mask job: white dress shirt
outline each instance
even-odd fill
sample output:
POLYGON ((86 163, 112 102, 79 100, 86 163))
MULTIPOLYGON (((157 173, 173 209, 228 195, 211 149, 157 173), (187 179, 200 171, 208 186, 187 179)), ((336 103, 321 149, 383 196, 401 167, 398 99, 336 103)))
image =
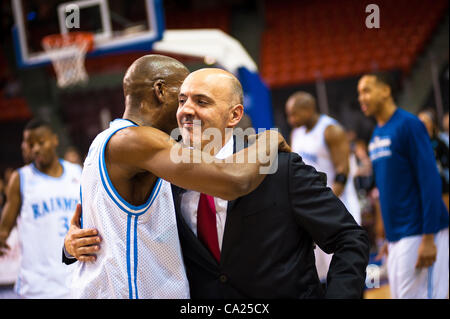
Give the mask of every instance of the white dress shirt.
MULTIPOLYGON (((197 212, 200 193, 195 191, 188 190, 182 194, 181 205, 181 212, 186 222, 195 235, 197 235, 197 212)), ((214 197, 214 201, 216 210, 216 220, 218 240, 220 250, 221 250, 226 218, 227 211, 228 201, 224 200, 220 198, 214 197)), ((229 156, 233 154, 233 138, 231 137, 226 143, 222 149, 214 156, 219 159, 224 159, 229 156)))

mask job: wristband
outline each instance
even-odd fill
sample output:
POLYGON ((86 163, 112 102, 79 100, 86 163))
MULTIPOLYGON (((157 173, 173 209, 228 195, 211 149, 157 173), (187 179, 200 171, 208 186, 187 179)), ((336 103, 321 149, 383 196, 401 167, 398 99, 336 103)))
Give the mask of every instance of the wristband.
POLYGON ((75 257, 68 253, 64 245, 63 248, 63 252, 66 258, 69 259, 75 259, 75 257))
POLYGON ((335 179, 334 181, 338 183, 340 183, 344 185, 346 184, 347 180, 347 176, 345 174, 339 173, 340 174, 336 174, 335 179))

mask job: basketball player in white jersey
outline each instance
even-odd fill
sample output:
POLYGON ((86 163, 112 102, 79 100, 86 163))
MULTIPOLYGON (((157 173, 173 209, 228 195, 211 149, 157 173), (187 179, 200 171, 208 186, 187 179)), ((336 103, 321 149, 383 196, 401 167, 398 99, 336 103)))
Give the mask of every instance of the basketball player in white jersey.
MULTIPOLYGON (((327 177, 327 186, 331 187, 335 195, 339 197, 358 224, 361 224, 360 206, 355 188, 353 182, 353 175, 356 168, 356 160, 350 153, 350 146, 344 130, 336 120, 324 114, 320 114, 317 109, 315 98, 310 93, 300 91, 295 93, 289 97, 285 107, 288 123, 293 128, 290 141, 293 152, 297 152, 302 158, 305 163, 312 166, 317 170, 326 173, 327 177)), ((332 256, 323 252, 317 246, 315 250, 316 262, 319 278, 325 282, 332 256)))
POLYGON ((81 168, 75 165, 58 158, 56 151, 58 144, 58 138, 48 123, 34 118, 25 128, 24 141, 29 147, 32 163, 21 168, 14 172, 8 185, 7 194, 7 202, 3 209, 0 225, 0 256, 7 248, 6 241, 17 221, 18 234, 21 245, 22 256, 18 278, 15 285, 15 292, 24 298, 70 298, 71 269, 60 262, 60 246, 69 227, 69 222, 73 211, 79 201, 81 168))
MULTIPOLYGON (((182 64, 171 58, 158 55, 150 55, 139 58, 131 65, 124 78, 125 110, 123 118, 111 122, 110 128, 102 132, 94 139, 84 164, 81 186, 82 215, 82 228, 96 228, 102 239, 102 250, 98 252, 96 263, 81 262, 77 264, 73 284, 74 298, 190 298, 189 289, 182 258, 170 183, 226 199, 233 199, 254 190, 265 177, 259 174, 260 163, 230 163, 214 161, 210 154, 201 153, 202 163, 177 163, 171 160, 170 153, 176 143, 167 136, 177 125, 175 114, 178 106, 179 87, 189 72, 182 64)), ((242 152, 260 152, 264 154, 268 151, 275 155, 279 147, 277 143, 257 151, 255 144, 242 152)), ((275 132, 262 133, 258 138, 266 138, 275 132)), ((231 110, 230 116, 238 121, 239 117, 231 110)), ((285 144, 281 135, 277 135, 281 144, 285 144)), ((69 254, 74 250, 67 246, 69 254)), ((236 105, 240 110, 243 105, 236 105)), ((198 150, 192 151, 201 154, 198 150)))

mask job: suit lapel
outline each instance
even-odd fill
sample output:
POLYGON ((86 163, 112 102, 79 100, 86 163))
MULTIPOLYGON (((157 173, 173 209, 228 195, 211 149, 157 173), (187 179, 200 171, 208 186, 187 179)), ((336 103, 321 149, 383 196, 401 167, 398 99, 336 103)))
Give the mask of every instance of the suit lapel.
MULTIPOLYGON (((240 230, 240 225, 239 212, 237 213, 233 210, 235 206, 240 202, 240 197, 234 200, 228 201, 227 207, 227 211, 226 220, 223 238, 222 243, 221 258, 222 263, 226 259, 232 246, 233 239, 236 235, 234 234, 239 234, 240 230)), ((235 136, 233 134, 233 154, 241 150, 237 150, 237 145, 235 136)))
POLYGON ((241 199, 239 198, 228 202, 227 211, 226 221, 224 231, 222 243, 221 256, 221 261, 222 263, 226 261, 227 257, 233 248, 233 244, 237 241, 235 239, 238 234, 240 234, 241 225, 240 212, 234 209, 241 199))
POLYGON ((179 229, 178 232, 180 236, 180 241, 187 241, 183 244, 195 245, 195 249, 197 253, 201 255, 203 259, 207 260, 211 263, 217 264, 217 262, 209 250, 199 241, 197 237, 188 225, 185 220, 181 211, 181 202, 182 194, 187 191, 172 184, 172 190, 175 208, 177 218, 179 222, 178 225, 179 229))
POLYGON ((174 204, 177 220, 179 220, 179 226, 180 226, 185 230, 190 230, 183 217, 181 213, 181 198, 182 194, 187 190, 182 189, 175 185, 171 184, 174 204))

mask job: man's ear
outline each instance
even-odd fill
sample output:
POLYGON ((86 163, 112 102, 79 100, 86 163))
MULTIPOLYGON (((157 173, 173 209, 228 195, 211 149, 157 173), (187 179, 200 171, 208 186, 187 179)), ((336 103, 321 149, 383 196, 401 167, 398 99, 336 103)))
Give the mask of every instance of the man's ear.
POLYGON ((238 104, 234 106, 233 106, 230 111, 229 127, 233 127, 237 125, 240 121, 243 116, 244 112, 244 108, 242 104, 238 104))
POLYGON ((384 97, 389 98, 387 97, 391 96, 391 88, 387 85, 383 85, 382 88, 382 90, 384 97))
POLYGON ((59 146, 59 138, 57 134, 53 133, 52 132, 53 136, 52 137, 54 145, 55 145, 55 147, 59 146))
POLYGON ((161 103, 162 103, 165 101, 166 91, 166 85, 164 81, 165 80, 159 79, 154 82, 153 87, 154 93, 157 100, 161 103))

